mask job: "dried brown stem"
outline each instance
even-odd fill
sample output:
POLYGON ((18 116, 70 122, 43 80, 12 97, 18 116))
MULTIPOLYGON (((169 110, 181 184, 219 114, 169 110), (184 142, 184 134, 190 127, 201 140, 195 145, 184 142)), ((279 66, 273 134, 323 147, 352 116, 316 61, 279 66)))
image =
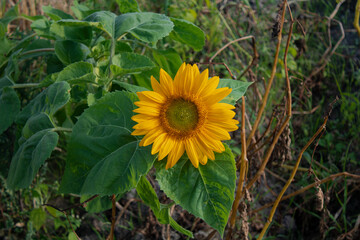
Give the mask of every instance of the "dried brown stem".
POLYGON ((359 36, 360 38, 360 28, 359 24, 360 12, 360 0, 358 0, 355 8, 355 12, 354 23, 353 23, 356 30, 357 30, 359 36))
POLYGON ((118 216, 116 220, 115 225, 117 225, 120 221, 121 217, 122 217, 126 210, 130 205, 133 202, 142 202, 140 201, 142 200, 133 198, 129 200, 121 210, 121 211, 118 216))
POLYGON ((274 204, 267 221, 260 234, 257 240, 261 240, 264 236, 268 228, 272 221, 272 219, 279 204, 283 195, 291 183, 294 178, 297 171, 304 152, 322 131, 324 131, 328 119, 328 115, 324 121, 324 122, 313 136, 307 143, 303 149, 302 149, 296 162, 296 164, 287 182, 280 193, 279 194, 274 204))
MULTIPOLYGON (((267 221, 260 234, 257 240, 261 240, 265 234, 272 221, 272 219, 279 204, 283 195, 290 185, 294 178, 297 171, 302 158, 303 154, 306 150, 318 136, 321 133, 325 130, 326 124, 331 113, 333 104, 339 99, 337 98, 330 104, 328 112, 325 118, 323 123, 312 137, 303 148, 300 153, 297 160, 292 172, 287 182, 279 194, 276 200, 275 201, 267 221)), ((315 183, 319 184, 318 181, 315 183)))
MULTIPOLYGON (((307 186, 296 191, 283 197, 281 200, 282 201, 289 199, 306 191, 312 188, 317 186, 318 184, 322 184, 335 179, 338 177, 344 177, 342 176, 356 178, 356 179, 360 179, 360 175, 357 175, 346 172, 340 172, 342 173, 337 173, 325 178, 321 180, 308 185, 307 186)), ((274 202, 263 205, 262 207, 261 207, 251 212, 254 213, 255 213, 272 206, 275 202, 274 202)))
MULTIPOLYGON (((255 175, 249 182, 246 187, 246 189, 249 189, 257 180, 262 174, 269 160, 275 146, 280 136, 284 130, 288 123, 292 115, 292 109, 291 111, 292 106, 291 93, 291 89, 287 66, 287 55, 291 37, 292 33, 293 25, 294 21, 291 14, 291 11, 289 11, 290 15, 291 21, 288 37, 284 56, 284 64, 286 81, 287 105, 287 115, 279 130, 275 136, 273 141, 269 148, 259 169, 255 175)), ((284 3, 286 4, 286 0, 284 3)), ((285 10, 285 5, 284 8, 285 10)))
POLYGON ((107 236, 107 240, 113 240, 114 238, 114 234, 116 218, 116 196, 117 195, 113 194, 111 199, 112 201, 112 211, 111 224, 111 228, 108 238, 107 236))
POLYGON ((67 214, 65 212, 65 215, 70 226, 73 232, 78 240, 82 240, 81 239, 77 234, 74 229, 69 219, 67 214))
POLYGON ((232 210, 230 218, 230 228, 226 237, 227 240, 231 239, 232 232, 235 226, 236 215, 239 204, 241 199, 241 195, 245 181, 245 174, 247 166, 247 153, 246 155, 247 149, 246 145, 245 126, 245 98, 243 95, 242 100, 242 106, 241 111, 242 109, 241 130, 241 159, 240 174, 237 189, 236 195, 235 199, 233 203, 232 210))
POLYGON ((273 81, 276 73, 276 69, 278 61, 278 59, 281 43, 282 37, 282 33, 283 25, 285 17, 285 6, 287 1, 285 0, 284 0, 280 23, 279 33, 277 37, 278 42, 277 43, 273 66, 270 78, 268 83, 266 89, 261 106, 257 114, 257 116, 250 133, 248 136, 246 145, 249 146, 250 142, 256 131, 260 122, 263 113, 266 105, 272 84, 273 81))

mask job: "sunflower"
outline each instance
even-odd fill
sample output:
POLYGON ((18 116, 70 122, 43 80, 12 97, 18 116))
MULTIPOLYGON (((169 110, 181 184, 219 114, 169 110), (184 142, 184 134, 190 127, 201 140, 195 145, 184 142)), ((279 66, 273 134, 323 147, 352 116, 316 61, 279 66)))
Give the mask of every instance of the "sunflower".
POLYGON ((232 118, 235 117, 234 106, 224 103, 218 103, 232 91, 228 87, 216 89, 219 83, 219 77, 213 77, 208 80, 208 68, 201 73, 196 65, 192 65, 183 63, 179 69, 173 81, 166 71, 160 69, 160 84, 155 78, 151 77, 151 84, 154 91, 145 91, 137 93, 140 101, 135 102, 135 105, 139 107, 133 111, 138 114, 133 116, 132 119, 139 124, 134 125, 132 135, 145 135, 138 145, 145 146, 152 144, 152 154, 159 153, 158 159, 161 160, 168 156, 167 159, 166 169, 173 167, 186 150, 187 155, 194 167, 198 168, 199 162, 204 165, 206 164, 208 159, 215 160, 214 151, 220 153, 226 150, 221 141, 231 139, 228 132, 237 130, 238 121, 232 118))

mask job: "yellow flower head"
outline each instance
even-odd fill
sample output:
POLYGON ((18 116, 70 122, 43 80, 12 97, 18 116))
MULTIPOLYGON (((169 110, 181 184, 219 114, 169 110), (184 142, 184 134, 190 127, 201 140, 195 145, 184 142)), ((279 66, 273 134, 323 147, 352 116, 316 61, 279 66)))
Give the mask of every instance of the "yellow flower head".
POLYGON ((197 66, 183 63, 177 73, 173 81, 171 77, 162 68, 160 71, 160 84, 155 78, 151 77, 151 82, 153 91, 145 91, 136 93, 140 100, 134 104, 139 107, 133 111, 138 114, 131 118, 139 124, 134 125, 132 135, 145 135, 139 145, 144 147, 153 143, 151 154, 159 153, 158 157, 160 161, 168 155, 166 169, 170 168, 174 166, 186 150, 188 156, 193 165, 197 168, 200 163, 205 165, 208 159, 215 160, 214 152, 223 152, 225 149, 221 141, 231 139, 228 132, 237 130, 238 121, 232 118, 235 117, 234 106, 224 103, 218 103, 232 91, 228 87, 216 89, 219 83, 219 77, 213 77, 208 80, 208 69, 200 73, 197 66))

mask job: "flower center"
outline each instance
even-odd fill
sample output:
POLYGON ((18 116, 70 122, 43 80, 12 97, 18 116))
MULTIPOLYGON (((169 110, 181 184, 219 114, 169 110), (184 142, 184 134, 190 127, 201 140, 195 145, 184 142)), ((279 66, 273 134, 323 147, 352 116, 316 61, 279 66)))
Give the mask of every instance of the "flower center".
POLYGON ((165 116, 168 123, 170 127, 183 133, 188 132, 196 128, 199 118, 198 110, 196 104, 190 101, 180 98, 172 100, 165 111, 165 116))

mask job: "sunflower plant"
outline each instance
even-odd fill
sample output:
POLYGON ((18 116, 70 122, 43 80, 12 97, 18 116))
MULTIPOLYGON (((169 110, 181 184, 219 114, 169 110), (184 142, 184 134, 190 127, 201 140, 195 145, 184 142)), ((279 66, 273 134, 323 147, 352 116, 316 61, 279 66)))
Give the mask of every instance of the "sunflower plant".
POLYGON ((203 48, 206 33, 188 21, 150 12, 141 12, 137 5, 120 8, 121 14, 117 15, 108 11, 95 11, 75 2, 72 8, 74 16, 48 6, 43 7, 45 16, 30 16, 20 15, 15 5, 0 21, 1 56, 0 61, 0 132, 8 131, 9 126, 15 127, 16 144, 6 182, 7 188, 14 190, 29 188, 47 159, 51 156, 54 149, 62 149, 66 154, 66 164, 59 191, 64 194, 76 194, 83 200, 95 195, 100 196, 87 206, 89 211, 103 211, 111 207, 111 201, 108 196, 120 197, 130 190, 135 188, 143 203, 149 206, 160 223, 168 224, 185 235, 192 236, 191 232, 181 227, 170 215, 170 207, 175 203, 205 221, 222 235, 227 222, 234 198, 236 171, 234 156, 226 142, 230 137, 229 133, 238 129, 234 105, 244 94, 249 84, 238 80, 222 79, 216 76, 210 77, 207 68, 201 72, 196 64, 186 64, 171 46, 177 41, 198 51, 203 48), (160 188, 173 202, 169 204, 161 204, 155 190, 146 177, 152 167, 156 169, 155 176, 160 188), (31 34, 26 36, 16 31, 10 34, 6 31, 10 23, 23 19, 31 23, 31 34), (36 62, 36 69, 29 70, 29 63, 36 62), (91 209, 91 204, 97 201, 99 207, 91 209))

